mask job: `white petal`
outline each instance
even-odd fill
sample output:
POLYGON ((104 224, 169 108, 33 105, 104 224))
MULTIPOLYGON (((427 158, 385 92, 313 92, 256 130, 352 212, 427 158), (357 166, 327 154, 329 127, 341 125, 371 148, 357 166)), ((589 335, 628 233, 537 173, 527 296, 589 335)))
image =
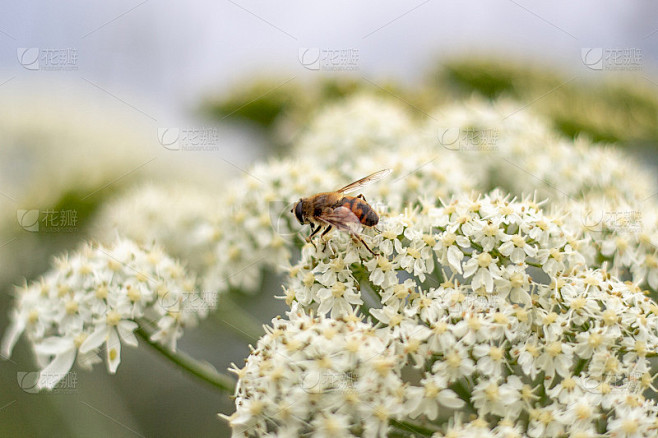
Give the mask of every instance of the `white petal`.
POLYGON ((0 353, 3 359, 9 358, 16 343, 20 336, 23 332, 25 328, 25 322, 20 318, 16 318, 7 329, 2 339, 2 342, 0 348, 0 353))
POLYGON ((448 262, 452 269, 462 275, 462 270, 461 261, 464 257, 464 254, 453 245, 448 248, 447 254, 448 262))
POLYGON ((460 399, 455 392, 449 389, 441 390, 438 396, 439 401, 442 405, 451 409, 459 409, 463 407, 465 403, 464 400, 460 399))
POLYGON ((502 255, 507 256, 512 252, 513 248, 513 243, 510 241, 508 241, 504 243, 498 248, 498 250, 502 255))
POLYGON ((131 346, 136 347, 138 346, 138 342, 136 337, 133 332, 138 328, 138 324, 133 321, 121 320, 117 327, 118 333, 122 341, 131 346))
POLYGON ((325 315, 334 305, 334 300, 329 298, 328 299, 324 299, 321 303, 318 309, 318 314, 321 315, 325 315))
POLYGON ((106 341, 108 335, 109 327, 105 324, 100 324, 96 329, 91 335, 89 335, 81 345, 79 349, 81 353, 86 353, 92 350, 97 348, 106 341))
POLYGON ((36 354, 49 355, 56 355, 75 347, 72 338, 63 338, 54 336, 45 339, 38 344, 37 343, 34 347, 36 354))
POLYGON ((106 356, 108 368, 109 373, 114 374, 116 371, 120 362, 121 345, 118 333, 115 329, 110 329, 106 344, 106 356))
POLYGON ((517 263, 518 264, 524 261, 525 261, 525 251, 521 248, 517 248, 519 247, 512 249, 512 253, 510 259, 513 263, 517 263))
POLYGON ((51 389, 61 380, 66 377, 72 366, 76 357, 76 348, 72 345, 74 347, 55 356, 53 360, 40 372, 37 387, 40 389, 51 389))

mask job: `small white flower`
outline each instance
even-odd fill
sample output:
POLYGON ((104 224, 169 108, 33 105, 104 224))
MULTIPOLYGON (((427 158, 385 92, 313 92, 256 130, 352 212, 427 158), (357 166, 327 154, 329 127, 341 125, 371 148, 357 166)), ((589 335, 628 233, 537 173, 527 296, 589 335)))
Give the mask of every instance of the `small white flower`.
MULTIPOLYGON (((56 260, 55 265, 39 282, 19 289, 14 309, 11 315, 12 323, 4 335, 2 344, 3 354, 9 355, 18 338, 24 333, 32 345, 41 369, 41 377, 37 387, 51 390, 68 372, 76 360, 80 366, 87 369, 97 362, 100 349, 104 347, 106 364, 110 373, 115 373, 120 363, 122 344, 138 346, 134 332, 142 318, 161 325, 169 313, 178 311, 181 307, 180 297, 187 293, 193 293, 194 280, 186 277, 180 265, 166 256, 156 247, 144 250, 129 240, 119 240, 112 246, 85 246, 79 251, 56 260)), ((175 340, 156 332, 156 340, 175 350, 175 340)), ((178 320, 192 325, 200 312, 186 312, 178 320)))

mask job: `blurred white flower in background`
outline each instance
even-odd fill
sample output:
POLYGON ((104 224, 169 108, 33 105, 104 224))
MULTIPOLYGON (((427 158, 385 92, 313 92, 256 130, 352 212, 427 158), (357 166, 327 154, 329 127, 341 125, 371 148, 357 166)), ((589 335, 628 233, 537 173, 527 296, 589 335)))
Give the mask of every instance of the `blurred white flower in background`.
POLYGON ((68 372, 76 359, 79 366, 86 368, 101 360, 98 356, 103 349, 109 373, 116 372, 120 359, 122 343, 137 347, 137 340, 134 333, 139 323, 153 325, 155 329, 152 339, 173 350, 185 327, 194 326, 216 303, 198 292, 193 277, 188 276, 181 265, 167 256, 156 245, 142 249, 129 240, 118 240, 112 246, 86 245, 76 253, 56 259, 54 268, 39 281, 16 289, 16 302, 11 314, 11 324, 3 336, 2 355, 8 358, 18 338, 24 333, 32 346, 40 367, 41 377, 37 388, 52 389, 68 372))

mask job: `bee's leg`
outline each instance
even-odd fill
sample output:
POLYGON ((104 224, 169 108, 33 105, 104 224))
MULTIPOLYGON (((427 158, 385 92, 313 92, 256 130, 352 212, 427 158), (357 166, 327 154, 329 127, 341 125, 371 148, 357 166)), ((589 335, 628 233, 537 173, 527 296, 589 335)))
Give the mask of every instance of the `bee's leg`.
MULTIPOLYGON (((321 239, 332 229, 332 225, 328 225, 325 229, 323 233, 321 235, 321 239)), ((326 249, 327 243, 326 241, 324 244, 323 252, 326 249)))
POLYGON ((373 252, 363 239, 357 234, 353 233, 351 233, 352 238, 362 243, 369 252, 375 256, 378 256, 381 255, 374 252, 373 252))
POLYGON ((307 242, 311 242, 312 238, 321 230, 322 226, 319 224, 317 224, 315 230, 314 228, 314 224, 311 224, 311 229, 312 233, 306 238, 307 242))

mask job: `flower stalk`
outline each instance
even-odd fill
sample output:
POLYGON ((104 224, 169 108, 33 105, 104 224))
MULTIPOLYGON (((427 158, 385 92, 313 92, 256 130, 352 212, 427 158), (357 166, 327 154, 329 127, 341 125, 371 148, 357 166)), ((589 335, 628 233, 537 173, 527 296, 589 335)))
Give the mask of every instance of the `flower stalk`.
POLYGON ((236 383, 234 379, 227 375, 218 372, 210 365, 193 358, 180 350, 172 351, 158 343, 151 340, 149 333, 141 326, 135 330, 135 334, 142 340, 149 345, 156 351, 168 360, 191 375, 223 392, 234 393, 236 383))

